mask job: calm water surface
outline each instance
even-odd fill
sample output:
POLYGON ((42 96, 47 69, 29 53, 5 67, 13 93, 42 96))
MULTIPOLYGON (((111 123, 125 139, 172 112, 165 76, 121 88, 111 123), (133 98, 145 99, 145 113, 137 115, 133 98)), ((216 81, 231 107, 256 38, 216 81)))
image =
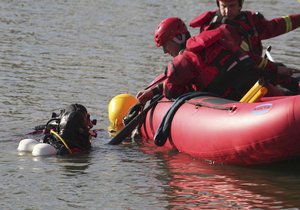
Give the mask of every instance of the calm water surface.
MULTIPOLYGON (((39 0, 0 0, 0 111, 1 115, 0 130, 0 161, 1 165, 0 180, 0 209, 235 209, 300 209, 300 182, 299 163, 290 162, 266 167, 244 168, 239 167, 210 165, 183 154, 162 152, 147 146, 141 147, 134 145, 110 146, 106 144, 110 138, 106 131, 108 123, 107 114, 107 106, 110 99, 115 95, 126 92, 133 94, 144 87, 159 73, 170 58, 162 54, 161 49, 157 49, 153 42, 153 32, 156 25, 164 18, 170 16, 179 16, 186 22, 205 10, 215 8, 215 2, 208 0, 195 1, 161 0, 113 0, 109 1, 97 0, 39 0), (71 103, 83 103, 98 122, 97 128, 103 129, 93 143, 94 149, 90 154, 78 157, 58 157, 36 158, 28 155, 19 156, 16 150, 18 143, 35 126, 43 123, 51 117, 51 112, 56 111, 71 103)), ((274 58, 296 68, 300 68, 299 56, 300 52, 300 29, 286 35, 264 42, 265 46, 272 45, 274 58)), ((268 18, 299 12, 300 4, 295 0, 267 0, 261 1, 247 0, 244 8, 260 11, 268 18)), ((198 31, 191 30, 193 35, 198 31)))

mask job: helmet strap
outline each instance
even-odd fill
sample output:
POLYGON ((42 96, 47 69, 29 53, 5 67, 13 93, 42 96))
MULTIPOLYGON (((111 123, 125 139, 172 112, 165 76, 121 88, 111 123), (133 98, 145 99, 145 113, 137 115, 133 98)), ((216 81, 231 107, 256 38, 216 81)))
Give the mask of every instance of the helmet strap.
POLYGON ((180 45, 184 44, 186 41, 186 35, 184 34, 180 34, 176 36, 173 38, 173 40, 174 42, 180 45))

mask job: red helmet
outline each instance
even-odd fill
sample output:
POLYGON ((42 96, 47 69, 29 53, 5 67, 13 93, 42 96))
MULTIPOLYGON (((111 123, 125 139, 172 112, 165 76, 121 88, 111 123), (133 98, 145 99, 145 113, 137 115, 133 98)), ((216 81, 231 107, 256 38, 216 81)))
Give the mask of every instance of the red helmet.
POLYGON ((165 42, 171 40, 178 35, 187 33, 187 28, 184 22, 180 19, 176 17, 171 17, 164 19, 157 27, 154 34, 154 39, 157 47, 158 47, 162 46, 165 42))
MULTIPOLYGON (((241 8, 242 7, 244 2, 244 0, 239 0, 239 4, 241 8)), ((223 0, 221 1, 229 2, 234 1, 236 0, 223 0)), ((219 8, 219 2, 220 0, 216 0, 218 6, 219 8)))

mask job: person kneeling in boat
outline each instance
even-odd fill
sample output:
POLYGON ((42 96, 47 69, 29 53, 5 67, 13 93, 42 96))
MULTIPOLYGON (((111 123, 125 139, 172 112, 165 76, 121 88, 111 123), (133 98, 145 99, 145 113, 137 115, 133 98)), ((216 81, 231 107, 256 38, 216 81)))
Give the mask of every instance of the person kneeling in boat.
POLYGON ((204 32, 196 36, 189 39, 185 39, 185 35, 188 31, 185 25, 181 19, 175 17, 171 17, 164 20, 159 24, 155 32, 154 39, 158 47, 162 46, 165 53, 168 53, 174 57, 172 62, 168 64, 166 72, 166 80, 154 88, 144 91, 140 91, 137 95, 139 102, 143 104, 149 100, 157 93, 160 93, 164 88, 164 95, 168 98, 175 98, 186 92, 203 90, 211 92, 223 97, 235 100, 239 100, 251 87, 258 79, 261 75, 248 55, 239 50, 239 47, 234 39, 230 34, 229 26, 224 25, 216 29, 204 32))
MULTIPOLYGON (((154 40, 157 47, 162 46, 164 54, 168 54, 173 58, 183 52, 186 47, 186 42, 191 36, 184 22, 180 18, 174 17, 170 17, 161 21, 157 27, 154 34, 154 40), (169 44, 165 44, 167 41, 169 44)), ((167 78, 166 76, 167 66, 165 67, 166 71, 155 78, 145 90, 142 90, 137 93, 136 97, 139 101, 139 103, 144 104, 152 98, 156 94, 161 92, 160 90, 162 86, 162 82, 167 78)))
POLYGON ((218 10, 207 11, 199 15, 190 22, 190 26, 194 28, 200 28, 200 33, 204 31, 214 29, 223 24, 227 24, 230 25, 236 29, 240 39, 241 39, 240 44, 241 49, 248 53, 255 61, 262 70, 266 72, 278 71, 278 74, 272 76, 277 76, 275 77, 268 78, 273 85, 278 85, 286 89, 283 93, 287 95, 294 95, 299 93, 298 79, 291 77, 292 71, 297 72, 297 70, 270 61, 266 58, 263 57, 263 49, 262 40, 270 39, 294 30, 300 26, 300 14, 293 14, 275 18, 268 20, 259 12, 247 11, 242 11, 244 0, 214 0, 218 6, 218 10), (282 74, 281 72, 287 72, 282 74))

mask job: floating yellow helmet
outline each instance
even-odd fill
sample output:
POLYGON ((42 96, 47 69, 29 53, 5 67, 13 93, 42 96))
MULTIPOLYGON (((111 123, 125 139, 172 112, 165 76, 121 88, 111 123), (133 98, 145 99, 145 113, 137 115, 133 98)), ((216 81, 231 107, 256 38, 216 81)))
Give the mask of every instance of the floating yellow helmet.
POLYGON ((139 101, 133 96, 129 94, 121 94, 112 98, 108 106, 108 112, 110 123, 114 126, 124 125, 123 124, 123 118, 131 107, 139 101))

